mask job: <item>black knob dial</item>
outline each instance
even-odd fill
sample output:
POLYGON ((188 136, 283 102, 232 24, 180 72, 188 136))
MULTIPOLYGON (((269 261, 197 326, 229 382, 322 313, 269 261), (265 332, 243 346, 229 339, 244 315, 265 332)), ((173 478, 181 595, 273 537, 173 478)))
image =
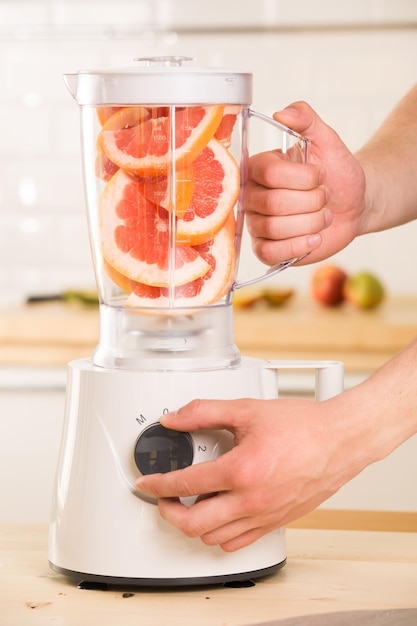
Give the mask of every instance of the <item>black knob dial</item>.
POLYGON ((179 469, 182 469, 192 464, 193 460, 193 444, 191 436, 187 433, 175 431, 165 428, 159 424, 155 424, 146 429, 139 437, 135 445, 134 454, 135 463, 142 475, 158 473, 165 473, 179 469))

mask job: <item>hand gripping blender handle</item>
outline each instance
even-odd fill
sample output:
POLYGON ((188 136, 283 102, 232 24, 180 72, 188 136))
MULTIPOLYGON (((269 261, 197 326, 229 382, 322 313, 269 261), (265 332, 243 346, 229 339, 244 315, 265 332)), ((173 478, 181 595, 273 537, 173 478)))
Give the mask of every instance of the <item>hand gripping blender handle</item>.
POLYGON ((281 370, 315 370, 315 399, 318 401, 325 400, 342 392, 344 388, 344 363, 339 361, 313 360, 296 360, 292 361, 280 360, 267 361, 267 368, 271 368, 276 369, 277 373, 281 370))
MULTIPOLYGON (((280 149, 283 154, 287 154, 290 160, 303 163, 307 162, 309 157, 309 141, 304 137, 295 131, 270 117, 249 109, 247 113, 248 117, 254 117, 272 126, 280 131, 282 139, 280 149)), ((232 287, 232 291, 242 287, 254 284, 266 278, 274 275, 290 267, 310 254, 308 253, 299 257, 288 259, 268 268, 264 274, 245 281, 235 281, 232 287)))

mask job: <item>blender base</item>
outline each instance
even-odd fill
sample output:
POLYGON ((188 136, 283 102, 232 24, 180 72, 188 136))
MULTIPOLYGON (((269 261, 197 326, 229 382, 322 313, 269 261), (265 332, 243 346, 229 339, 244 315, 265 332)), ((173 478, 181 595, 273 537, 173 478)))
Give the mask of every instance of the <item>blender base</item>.
POLYGON ((77 586, 86 589, 104 589, 115 586, 120 587, 178 587, 193 586, 224 585, 230 583, 235 583, 236 588, 241 583, 273 575, 286 564, 286 558, 280 563, 263 569, 233 574, 208 576, 204 577, 165 578, 132 578, 104 576, 71 571, 64 568, 57 567, 53 563, 49 562, 50 567, 57 573, 65 576, 77 582, 77 586))
MULTIPOLYGON (((146 586, 173 586, 214 584, 251 579, 271 574, 284 565, 286 557, 285 529, 277 529, 251 545, 232 553, 226 553, 219 547, 207 547, 199 539, 187 537, 162 519, 155 500, 137 492, 135 482, 140 473, 135 460, 135 449, 142 433, 157 424, 164 411, 173 410, 195 398, 211 398, 232 399, 246 397, 264 399, 277 397, 277 383, 276 370, 265 368, 265 361, 244 358, 239 366, 205 371, 147 371, 111 370, 95 366, 89 358, 69 363, 66 408, 49 532, 49 561, 52 569, 69 577, 101 583, 146 586)), ((193 442, 193 464, 211 460, 233 447, 232 435, 223 429, 188 433, 193 442)))

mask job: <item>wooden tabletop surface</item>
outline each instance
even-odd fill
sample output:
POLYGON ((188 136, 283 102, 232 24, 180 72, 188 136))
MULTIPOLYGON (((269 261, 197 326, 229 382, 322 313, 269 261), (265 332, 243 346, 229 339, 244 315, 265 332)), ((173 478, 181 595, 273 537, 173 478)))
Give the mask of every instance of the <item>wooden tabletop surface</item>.
MULTIPOLYGON (((297 294, 283 306, 274 308, 262 306, 249 309, 234 309, 235 341, 242 354, 267 359, 326 359, 343 361, 347 371, 371 371, 380 366, 399 351, 417 335, 417 296, 388 297, 381 306, 371 311, 358 311, 347 305, 334 308, 324 308, 307 297, 297 294)), ((90 307, 48 302, 0 310, 0 366, 64 366, 69 360, 90 356, 98 341, 99 319, 97 307, 90 307)))
MULTIPOLYGON (((291 617, 356 611, 345 623, 349 626, 366 623, 355 619, 365 611, 377 611, 397 615, 399 609, 416 608, 415 621, 406 623, 417 624, 417 533, 385 533, 381 532, 287 529, 288 558, 286 566, 271 577, 258 580, 254 586, 245 588, 227 588, 223 586, 161 589, 135 589, 111 588, 106 591, 80 590, 74 583, 51 571, 47 561, 47 527, 43 525, 24 526, 0 525, 0 623, 5 626, 83 626, 87 624, 131 626, 232 626, 255 625, 270 621, 279 626, 280 621, 291 617)), ((371 621, 376 626, 380 624, 396 626, 404 622, 396 621, 371 621)), ((296 625, 318 624, 305 618, 296 625)))

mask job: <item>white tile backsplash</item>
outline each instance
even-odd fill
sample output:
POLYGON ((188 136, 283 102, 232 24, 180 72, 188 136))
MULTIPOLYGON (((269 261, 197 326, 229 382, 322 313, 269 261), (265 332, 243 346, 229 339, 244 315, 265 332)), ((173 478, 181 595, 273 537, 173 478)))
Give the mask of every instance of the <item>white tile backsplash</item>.
MULTIPOLYGON (((354 0, 335 2, 331 0, 300 0, 296 3, 280 0, 243 3, 237 0, 202 2, 194 0, 122 0, 118 3, 94 0, 0 0, 0 209, 0 290, 29 293, 94 284, 84 211, 80 153, 79 109, 67 91, 61 74, 86 68, 130 65, 135 56, 181 54, 195 57, 200 65, 245 69, 254 73, 254 109, 269 114, 297 99, 308 100, 328 123, 332 124, 353 151, 372 133, 398 99, 416 82, 417 34, 417 3, 413 0, 354 0)), ((359 240, 336 257, 350 271, 366 268, 379 272, 391 292, 416 292, 416 278, 402 268, 417 265, 417 223, 395 230, 359 240)), ((277 280, 307 290, 311 267, 284 272, 277 280)), ((243 269, 255 265, 248 251, 242 257, 243 269)))

